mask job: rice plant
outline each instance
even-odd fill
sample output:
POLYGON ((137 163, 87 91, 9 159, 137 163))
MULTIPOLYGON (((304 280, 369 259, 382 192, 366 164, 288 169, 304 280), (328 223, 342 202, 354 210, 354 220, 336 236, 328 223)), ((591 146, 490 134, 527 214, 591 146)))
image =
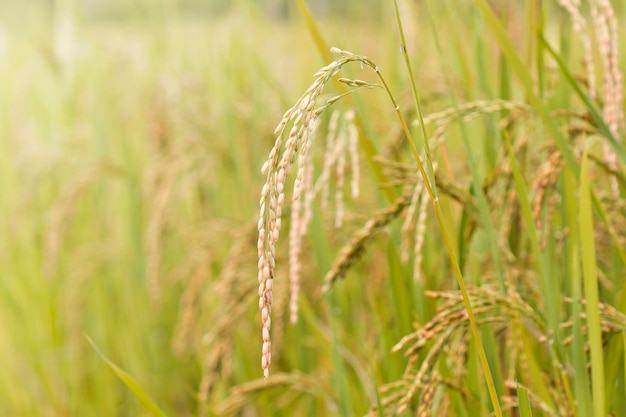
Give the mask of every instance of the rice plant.
POLYGON ((24 7, 8 1, 0 10, 0 99, 5 104, 0 121, 0 214, 0 275, 3 279, 0 325, 5 335, 0 343, 0 415, 316 416, 626 416, 625 215, 623 59, 624 5, 607 0, 499 1, 282 2, 182 2, 45 3, 24 7), (20 26, 6 16, 20 16, 20 26))

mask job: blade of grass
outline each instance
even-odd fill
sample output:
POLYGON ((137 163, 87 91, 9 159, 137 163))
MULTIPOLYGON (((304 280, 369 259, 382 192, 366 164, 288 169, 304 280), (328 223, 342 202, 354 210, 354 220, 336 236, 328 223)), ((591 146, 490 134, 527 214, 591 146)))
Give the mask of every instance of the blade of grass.
MULTIPOLYGON (((408 55, 404 31, 397 0, 394 0, 394 7, 395 15, 401 41, 401 47, 405 65, 409 75, 412 94, 420 125, 426 155, 427 169, 424 177, 424 181, 429 183, 428 187, 433 197, 437 197, 437 192, 433 166, 429 142, 425 124, 423 120, 423 115, 414 77, 411 63, 408 55)), ((412 140, 408 143, 411 147, 414 157, 421 167, 421 162, 419 155, 412 140)), ((396 103, 396 110, 398 108, 396 103)))
POLYGON ((419 97, 408 53, 397 0, 394 0, 394 9, 401 40, 402 50, 407 70, 409 74, 414 99, 423 136, 428 167, 428 175, 424 168, 410 131, 398 104, 384 79, 377 68, 375 69, 385 88, 395 108, 398 117, 402 125, 406 138, 418 167, 433 206, 448 252, 468 316, 473 337, 476 343, 478 354, 490 397, 491 403, 496 417, 501 417, 502 413, 490 368, 480 336, 478 328, 461 271, 453 247, 453 243, 443 217, 436 188, 428 138, 421 110, 419 97))
POLYGON ((87 340, 98 354, 111 368, 122 381, 133 393, 136 397, 153 416, 158 417, 166 417, 166 415, 135 380, 132 376, 127 373, 108 358, 95 344, 92 339, 85 335, 87 340))
POLYGON ((598 285, 598 278, 596 266, 595 240, 591 204, 591 199, 589 179, 587 149, 585 148, 582 162, 580 182, 580 212, 581 253, 582 257, 584 289, 586 302, 585 307, 587 318, 588 333, 591 358, 592 391, 594 416, 602 416, 606 414, 605 407, 604 363, 603 356, 602 337, 600 323, 598 285))
POLYGON ((570 377, 567 371, 561 368, 559 374, 561 381, 562 387, 566 397, 569 403, 569 407, 572 412, 573 417, 577 417, 579 416, 577 403, 571 389, 570 377))
POLYGON ((490 366, 493 371, 494 384, 499 397, 505 392, 504 387, 503 374, 500 360, 503 353, 494 333, 494 329, 486 325, 482 325, 480 330, 481 332, 481 338, 484 342, 485 350, 490 366))
POLYGON ((587 368, 587 356, 585 352, 585 340, 582 333, 581 310, 581 304, 577 301, 582 299, 582 281, 580 267, 580 237, 578 211, 578 192, 572 171, 568 170, 564 173, 563 188, 563 200, 566 220, 569 231, 569 236, 566 248, 566 254, 568 261, 567 275, 570 279, 570 297, 578 302, 572 303, 570 315, 573 319, 573 327, 572 331, 573 339, 570 350, 574 369, 574 389, 577 401, 577 407, 573 408, 580 411, 580 416, 592 415, 591 404, 590 383, 587 368))
POLYGON ((605 409, 610 410, 613 415, 626 415, 624 411, 626 407, 624 392, 624 383, 622 380, 622 373, 623 369, 616 365, 624 361, 624 347, 622 341, 622 335, 618 334, 609 335, 608 342, 604 344, 604 357, 605 387, 609 387, 605 393, 605 409))
POLYGON ((518 405, 519 407, 520 417, 532 417, 532 413, 529 399, 527 390, 518 384, 517 387, 518 405))
POLYGON ((317 48, 319 53, 322 55, 324 62, 329 63, 334 60, 330 52, 330 47, 319 29, 315 20, 305 0, 298 0, 297 3, 301 14, 317 48))
MULTIPOLYGON (((536 264, 536 269, 540 276, 545 277, 546 273, 546 268, 539 242, 532 215, 532 211, 528 197, 528 191, 513 151, 513 147, 508 136, 505 131, 503 136, 508 152, 514 179, 518 199, 530 241, 533 254, 536 264)), ((552 405, 551 398, 543 383, 535 385, 541 398, 548 403, 552 405), (539 387, 544 388, 539 390, 539 387)), ((551 286, 545 284, 546 280, 544 279, 544 286, 545 290, 550 292, 548 297, 555 297, 551 293, 551 286)), ((539 383, 541 379, 539 374, 540 372, 537 365, 536 372, 531 372, 533 377, 538 376, 539 383)), ((532 352, 528 352, 528 356, 532 356, 532 352)), ((530 348, 525 346, 528 350, 530 348)))
MULTIPOLYGON (((459 108, 448 72, 444 70, 443 73, 457 117, 467 156, 467 163, 469 167, 472 181, 472 191, 476 198, 481 223, 487 235, 490 250, 500 283, 501 291, 506 294, 507 290, 505 283, 504 267, 501 260, 498 244, 498 238, 485 193, 482 186, 483 182, 479 172, 480 167, 473 155, 474 149, 471 144, 467 130, 460 114, 459 108)), ((490 363, 489 368, 494 370, 493 377, 497 393, 501 394, 504 390, 504 385, 502 379, 498 352, 493 334, 490 329, 483 329, 482 334, 485 345, 485 352, 490 363)), ((445 62, 440 40, 438 28, 434 13, 431 12, 431 3, 427 2, 428 13, 435 45, 442 62, 445 62)))
POLYGON ((521 341, 526 357, 526 361, 522 364, 518 364, 518 371, 521 375, 528 376, 528 380, 525 385, 533 387, 533 391, 537 394, 540 399, 552 408, 555 406, 550 393, 550 389, 546 383, 541 367, 538 361, 540 358, 533 349, 533 341, 534 337, 524 325, 521 320, 517 320, 516 324, 519 330, 519 334, 521 335, 521 341))

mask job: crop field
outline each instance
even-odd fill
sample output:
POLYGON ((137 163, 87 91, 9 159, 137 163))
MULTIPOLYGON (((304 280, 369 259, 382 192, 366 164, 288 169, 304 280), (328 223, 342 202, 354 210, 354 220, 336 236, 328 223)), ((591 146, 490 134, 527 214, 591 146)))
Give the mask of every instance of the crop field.
POLYGON ((404 416, 587 417, 626 416, 626 152, 623 84, 626 65, 626 6, 618 0, 409 0, 367 1, 243 0, 27 1, 7 0, 0 8, 0 415, 23 417, 90 416, 404 416))

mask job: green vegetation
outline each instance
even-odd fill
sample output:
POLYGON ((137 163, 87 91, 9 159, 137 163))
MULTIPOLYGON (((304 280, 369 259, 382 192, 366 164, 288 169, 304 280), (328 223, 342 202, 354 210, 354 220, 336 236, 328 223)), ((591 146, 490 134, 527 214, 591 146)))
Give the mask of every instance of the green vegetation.
POLYGON ((458 416, 626 416, 626 249, 626 189, 622 84, 626 10, 620 2, 526 1, 493 0, 366 2, 201 1, 63 2, 2 3, 0 23, 0 290, 0 415, 15 416, 458 416))

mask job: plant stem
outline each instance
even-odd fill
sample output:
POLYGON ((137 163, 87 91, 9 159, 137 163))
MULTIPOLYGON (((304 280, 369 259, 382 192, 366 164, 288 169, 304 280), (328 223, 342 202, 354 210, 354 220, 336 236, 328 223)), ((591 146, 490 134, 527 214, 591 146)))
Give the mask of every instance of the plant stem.
MULTIPOLYGON (((492 404, 496 417, 502 416, 497 394, 485 352, 478 330, 476 321, 458 262, 452 246, 452 242, 441 209, 436 191, 434 176, 427 175, 407 124, 398 104, 377 67, 375 69, 393 104, 414 157, 417 163, 431 201, 444 239, 467 312, 473 337, 476 342, 480 361, 485 377, 492 404)), ((413 73, 407 51, 397 0, 394 0, 395 13, 401 39, 402 50, 409 75, 416 107, 425 145, 426 155, 430 173, 433 173, 431 153, 420 104, 413 73)))

